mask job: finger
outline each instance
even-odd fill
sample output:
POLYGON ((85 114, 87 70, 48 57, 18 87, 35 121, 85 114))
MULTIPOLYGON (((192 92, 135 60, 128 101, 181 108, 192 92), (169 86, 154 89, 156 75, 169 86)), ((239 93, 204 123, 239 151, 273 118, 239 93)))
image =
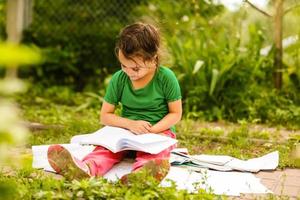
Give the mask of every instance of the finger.
POLYGON ((147 122, 147 126, 152 127, 152 124, 149 122, 147 122))
POLYGON ((135 130, 135 134, 138 135, 141 133, 140 127, 137 127, 135 130))
POLYGON ((147 121, 143 121, 145 125, 146 123, 148 126, 152 126, 152 124, 151 123, 147 121))
POLYGON ((146 133, 148 133, 149 132, 147 128, 145 127, 141 127, 141 134, 146 133))
POLYGON ((144 134, 145 134, 145 130, 143 129, 138 132, 139 135, 144 134))
POLYGON ((145 124, 150 127, 153 125, 149 122, 147 121, 144 121, 144 125, 145 124))
POLYGON ((143 126, 145 130, 146 128, 147 132, 149 132, 151 128, 148 124, 144 124, 143 126))
POLYGON ((146 124, 147 133, 149 133, 151 131, 152 127, 151 127, 147 125, 146 124))

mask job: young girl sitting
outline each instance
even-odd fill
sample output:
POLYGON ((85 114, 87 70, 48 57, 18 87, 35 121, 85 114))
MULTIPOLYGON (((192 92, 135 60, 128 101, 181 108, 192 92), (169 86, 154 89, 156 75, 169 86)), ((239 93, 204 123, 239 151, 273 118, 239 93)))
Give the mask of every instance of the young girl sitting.
MULTIPOLYGON (((118 41, 116 45, 116 54, 122 68, 113 75, 106 92, 101 110, 101 123, 104 125, 119 127, 129 130, 135 134, 143 134, 152 133, 163 134, 169 137, 175 138, 174 129, 174 125, 181 120, 182 112, 182 107, 180 87, 175 75, 171 70, 159 64, 160 58, 160 36, 157 28, 149 24, 139 23, 135 23, 124 28, 120 33, 118 41), (121 116, 115 115, 114 110, 120 101, 122 108, 121 116)), ((51 145, 48 150, 48 160, 53 169, 60 174, 72 178, 81 178, 93 176, 102 176, 125 157, 128 151, 122 151, 115 154, 102 146, 98 146, 82 160, 72 157, 66 149, 59 145, 51 145)), ((169 163, 170 151, 175 147, 170 147, 157 154, 151 154, 143 152, 136 152, 135 162, 132 169, 134 173, 142 169, 149 169, 149 171, 158 181, 162 180, 167 173, 169 168, 169 163)), ((121 180, 126 181, 127 177, 126 175, 121 180)))

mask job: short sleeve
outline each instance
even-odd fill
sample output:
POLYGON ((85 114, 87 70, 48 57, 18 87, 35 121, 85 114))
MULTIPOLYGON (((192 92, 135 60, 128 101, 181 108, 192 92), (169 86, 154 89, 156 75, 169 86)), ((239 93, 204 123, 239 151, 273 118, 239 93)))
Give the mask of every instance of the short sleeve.
POLYGON ((121 89, 119 84, 120 80, 120 71, 117 71, 112 77, 110 81, 106 90, 106 92, 104 98, 105 101, 113 105, 117 105, 119 103, 120 99, 120 89, 121 89))
POLYGON ((179 83, 174 72, 169 69, 165 75, 164 82, 164 87, 165 95, 167 102, 172 102, 178 100, 182 98, 181 93, 181 91, 179 83))

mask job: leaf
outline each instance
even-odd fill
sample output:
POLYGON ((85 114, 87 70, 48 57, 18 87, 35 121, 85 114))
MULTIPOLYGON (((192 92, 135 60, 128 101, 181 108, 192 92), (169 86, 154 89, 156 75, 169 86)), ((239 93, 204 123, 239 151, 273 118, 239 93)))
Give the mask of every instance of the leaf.
POLYGON ((217 82, 218 81, 219 71, 220 70, 214 69, 212 71, 212 77, 210 87, 209 95, 212 96, 213 93, 217 82))
POLYGON ((20 65, 33 64, 37 63, 41 61, 41 56, 38 50, 36 49, 30 48, 26 46, 22 45, 18 45, 10 43, 0 43, 0 65, 3 65, 7 67, 11 67, 9 66, 15 67, 15 65, 20 65))
POLYGON ((205 62, 201 60, 197 60, 194 66, 193 72, 192 73, 194 74, 198 72, 203 65, 204 63, 205 62))

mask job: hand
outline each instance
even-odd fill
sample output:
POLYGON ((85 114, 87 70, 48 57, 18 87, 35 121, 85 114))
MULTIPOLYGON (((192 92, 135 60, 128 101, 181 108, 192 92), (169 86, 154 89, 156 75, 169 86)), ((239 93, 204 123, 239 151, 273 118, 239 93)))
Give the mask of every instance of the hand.
POLYGON ((128 129, 135 134, 140 134, 149 133, 152 125, 149 122, 141 120, 132 120, 128 125, 128 129))

